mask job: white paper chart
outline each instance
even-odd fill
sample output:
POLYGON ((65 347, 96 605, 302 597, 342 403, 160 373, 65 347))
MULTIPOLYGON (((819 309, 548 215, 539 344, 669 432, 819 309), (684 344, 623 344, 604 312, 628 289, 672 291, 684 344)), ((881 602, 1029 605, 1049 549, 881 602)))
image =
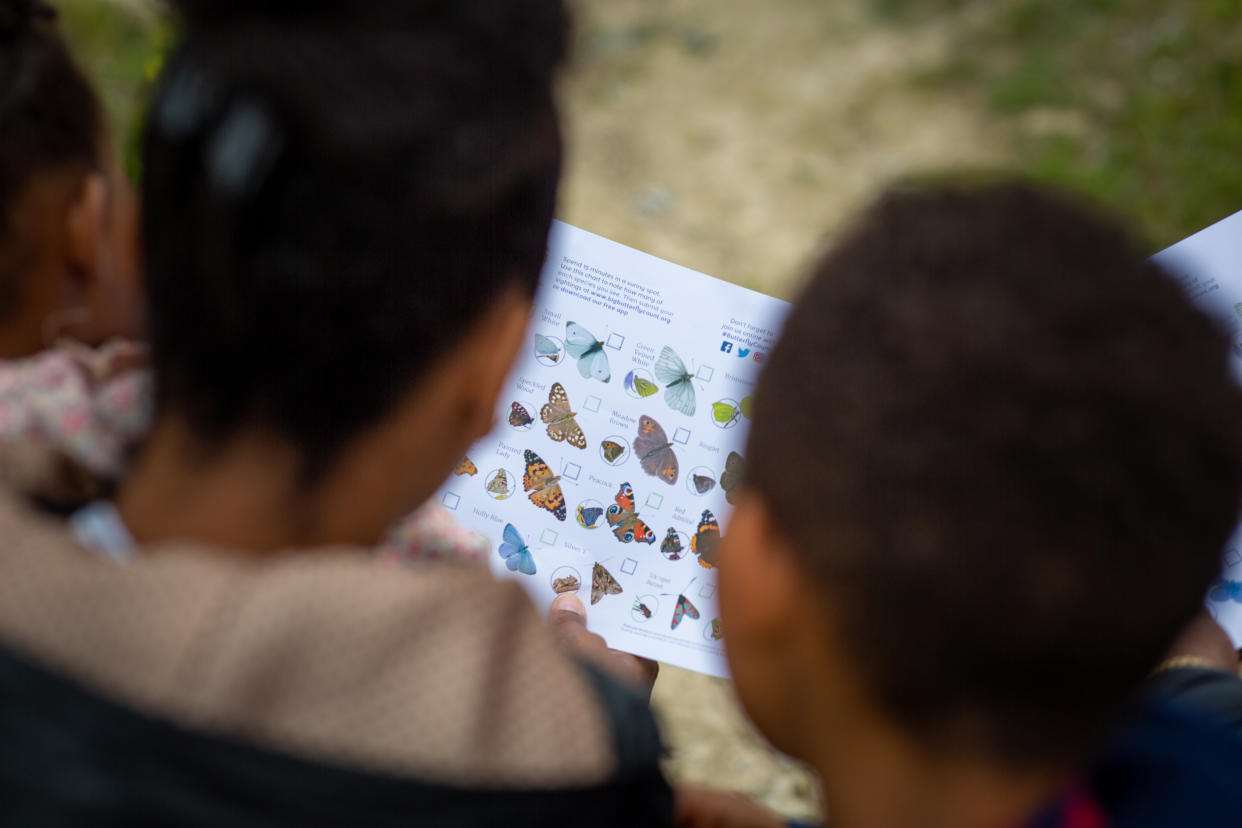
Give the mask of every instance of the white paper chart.
MULTIPOLYGON (((1233 344, 1235 376, 1242 382, 1242 211, 1196 234, 1158 254, 1154 259, 1177 277, 1188 294, 1203 310, 1218 321, 1229 333, 1233 344)), ((1238 528, 1224 550, 1224 572, 1208 593, 1208 608, 1229 634, 1236 646, 1242 646, 1242 527, 1238 528)))
POLYGON ((743 463, 751 400, 758 374, 789 309, 788 303, 703 275, 558 222, 551 233, 548 257, 524 351, 502 390, 496 429, 476 445, 437 496, 463 524, 488 536, 490 566, 500 576, 518 579, 543 610, 559 592, 575 591, 588 606, 589 626, 615 648, 713 675, 727 675, 716 598, 716 547, 729 522, 730 500, 743 463))

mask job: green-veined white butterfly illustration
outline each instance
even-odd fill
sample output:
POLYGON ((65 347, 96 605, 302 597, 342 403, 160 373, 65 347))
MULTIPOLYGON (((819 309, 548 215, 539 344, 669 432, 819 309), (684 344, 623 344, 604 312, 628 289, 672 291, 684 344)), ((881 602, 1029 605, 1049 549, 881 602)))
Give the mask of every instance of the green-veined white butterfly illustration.
POLYGON ((696 394, 693 382, 693 375, 689 373, 680 357, 670 347, 664 346, 655 364, 654 369, 656 376, 665 386, 665 399, 670 408, 692 417, 696 409, 696 394))
POLYGON ((645 378, 637 375, 634 371, 630 371, 625 378, 625 388, 639 398, 646 398, 658 392, 659 388, 656 384, 645 378))
POLYGON ((609 362, 603 343, 584 327, 571 321, 566 324, 566 349, 578 362, 578 369, 581 376, 588 379, 595 379, 605 383, 609 382, 611 377, 609 362))

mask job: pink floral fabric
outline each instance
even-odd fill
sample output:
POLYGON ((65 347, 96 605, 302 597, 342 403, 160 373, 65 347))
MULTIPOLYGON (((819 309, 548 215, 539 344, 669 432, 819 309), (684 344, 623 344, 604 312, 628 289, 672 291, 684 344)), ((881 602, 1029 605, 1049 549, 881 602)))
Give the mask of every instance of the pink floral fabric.
POLYGON ((34 443, 51 448, 98 476, 115 480, 123 472, 133 451, 150 427, 153 407, 151 377, 145 367, 146 353, 143 347, 129 342, 116 342, 98 349, 74 345, 61 345, 29 358, 0 362, 0 438, 34 443))
MULTIPOLYGON (((113 481, 121 476, 153 420, 153 388, 145 347, 129 342, 116 342, 95 350, 69 342, 26 359, 0 361, 0 439, 30 442, 65 456, 96 476, 113 481)), ((430 503, 412 514, 396 526, 381 548, 381 555, 387 560, 399 563, 420 560, 458 560, 474 564, 484 560, 487 539, 458 525, 447 510, 430 503)))

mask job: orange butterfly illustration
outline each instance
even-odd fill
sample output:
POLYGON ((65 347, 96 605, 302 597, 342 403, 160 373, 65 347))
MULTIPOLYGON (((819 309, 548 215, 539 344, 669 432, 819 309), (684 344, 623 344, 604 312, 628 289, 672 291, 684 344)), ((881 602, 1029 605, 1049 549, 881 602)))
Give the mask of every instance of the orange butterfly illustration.
POLYGON ((478 470, 475 464, 471 461, 469 457, 464 457, 457 465, 454 472, 456 476, 463 476, 461 475, 474 476, 477 474, 478 470))
POLYGON ((546 463, 532 451, 525 450, 526 469, 523 479, 524 490, 530 493, 529 498, 535 505, 550 512, 560 521, 565 521, 567 515, 565 500, 559 482, 559 476, 554 475, 546 463))
POLYGON ((635 508, 635 502, 633 489, 628 482, 622 483, 615 499, 616 503, 608 508, 606 518, 615 536, 624 543, 635 542, 653 544, 656 538, 652 530, 638 518, 635 508))
POLYGON ((704 510, 695 534, 691 539, 691 550, 699 556, 699 564, 705 568, 712 568, 718 564, 716 554, 721 535, 718 523, 713 514, 710 510, 704 510))

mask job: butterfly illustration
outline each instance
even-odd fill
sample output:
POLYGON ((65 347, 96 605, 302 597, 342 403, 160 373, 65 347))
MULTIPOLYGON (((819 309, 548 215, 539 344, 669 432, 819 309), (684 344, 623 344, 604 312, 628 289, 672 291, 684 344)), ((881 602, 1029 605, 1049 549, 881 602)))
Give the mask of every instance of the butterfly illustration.
POLYGON ((643 414, 639 421, 638 435, 633 444, 634 451, 638 455, 643 471, 662 480, 671 485, 675 484, 679 476, 679 466, 677 458, 663 428, 655 420, 643 414))
POLYGON ((696 393, 693 384, 693 375, 689 373, 680 357, 670 347, 664 346, 654 366, 656 376, 665 386, 665 399, 669 407, 688 416, 693 416, 696 409, 696 393))
POLYGON ((563 594, 569 592, 577 592, 581 585, 577 576, 573 575, 568 575, 561 578, 553 579, 552 586, 554 593, 558 594, 563 594))
POLYGON ((720 619, 712 619, 711 624, 711 631, 710 636, 712 640, 720 640, 723 636, 720 619))
POLYGON ((559 442, 564 441, 577 448, 584 450, 587 446, 587 440, 584 433, 575 418, 575 413, 571 409, 566 391, 562 383, 556 382, 551 387, 548 403, 541 408, 540 415, 542 422, 547 424, 547 434, 554 441, 559 442))
POLYGON ((602 506, 584 507, 580 504, 577 508, 577 520, 579 524, 585 528, 594 528, 604 510, 602 506))
POLYGON ((669 560, 673 561, 680 560, 682 552, 684 548, 680 536, 674 527, 670 527, 665 537, 661 543, 661 552, 666 555, 669 560))
POLYGON ((606 440, 601 443, 601 449, 605 460, 611 464, 616 462, 625 452, 625 447, 614 441, 606 440))
POLYGON ((515 527, 511 524, 506 524, 503 533, 503 540, 498 549, 501 558, 505 560, 507 568, 511 571, 518 571, 528 575, 533 575, 537 572, 533 556, 525 542, 515 527))
POLYGON ((513 401, 508 418, 509 424, 515 428, 525 428, 533 423, 534 419, 528 410, 521 404, 513 401))
POLYGON ((704 510, 697 528, 695 536, 691 538, 691 550, 698 555, 700 565, 709 569, 717 565, 716 548, 721 537, 718 523, 711 510, 704 510))
POLYGON ((611 376, 608 358, 603 343, 584 327, 571 321, 566 324, 566 349, 578 362, 578 369, 581 376, 587 379, 595 379, 605 383, 610 381, 611 376))
POLYGON ((530 492, 529 500, 537 506, 550 512, 560 521, 566 520, 566 506, 562 490, 559 484, 559 476, 553 475, 551 470, 541 458, 530 450, 525 450, 526 469, 523 480, 524 490, 530 492))
POLYGON ((703 475, 692 474, 692 484, 699 495, 705 494, 716 486, 716 482, 712 477, 703 475))
POLYGON ((616 503, 608 508, 606 518, 615 536, 623 543, 635 542, 651 544, 655 542, 655 536, 651 529, 638 519, 635 509, 635 502, 633 489, 628 482, 622 483, 616 496, 616 503))
POLYGON ((508 496, 511 492, 510 486, 507 473, 504 469, 498 469, 491 480, 487 483, 486 487, 487 491, 502 498, 508 496))
POLYGON ((678 599, 673 615, 670 628, 674 630, 680 625, 684 617, 688 617, 697 620, 700 616, 700 612, 689 600, 684 594, 679 594, 678 599))
POLYGON ((562 355, 560 346, 553 340, 540 334, 535 334, 535 352, 538 357, 545 359, 555 364, 560 362, 562 355))
POLYGON ((653 395, 658 392, 659 388, 656 384, 640 376, 637 376, 634 371, 630 371, 627 375, 624 383, 627 390, 641 398, 645 398, 653 395))
POLYGON ((722 401, 712 403, 712 416, 714 423, 724 428, 728 428, 734 425, 739 421, 741 414, 739 408, 727 402, 722 401))
POLYGON ((733 450, 727 457, 724 471, 720 476, 720 485, 725 492, 727 502, 733 504, 740 489, 745 463, 743 456, 733 450))
POLYGON ((592 582, 591 605, 597 604, 605 595, 613 595, 622 593, 623 589, 620 584, 610 572, 597 562, 593 566, 592 582))
POLYGON ((652 617, 652 611, 644 603, 636 602, 633 607, 633 611, 641 614, 644 618, 649 619, 652 617))
POLYGON ((463 457, 461 461, 456 465, 454 472, 456 476, 475 476, 478 471, 477 466, 467 457, 463 457))
POLYGON ((1217 602, 1221 602, 1232 601, 1242 603, 1242 582, 1220 578, 1213 585, 1209 595, 1210 600, 1217 602))
POLYGON ((752 420, 753 396, 747 396, 742 399, 739 406, 739 410, 743 417, 752 420))

